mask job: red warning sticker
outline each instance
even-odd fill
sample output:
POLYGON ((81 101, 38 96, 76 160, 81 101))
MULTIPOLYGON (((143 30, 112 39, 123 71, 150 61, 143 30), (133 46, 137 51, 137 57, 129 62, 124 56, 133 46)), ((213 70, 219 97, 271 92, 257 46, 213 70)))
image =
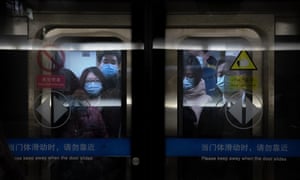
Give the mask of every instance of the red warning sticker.
POLYGON ((65 77, 62 75, 38 75, 36 79, 36 84, 38 88, 54 88, 58 89, 63 88, 61 89, 65 88, 65 77))

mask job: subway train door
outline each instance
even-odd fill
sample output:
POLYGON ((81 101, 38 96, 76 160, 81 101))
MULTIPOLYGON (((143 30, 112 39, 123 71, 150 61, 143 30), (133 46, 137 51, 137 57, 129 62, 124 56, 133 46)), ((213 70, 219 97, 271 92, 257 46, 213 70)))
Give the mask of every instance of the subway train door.
MULTIPOLYGON (((238 2, 230 8, 226 2, 211 3, 190 1, 186 3, 171 1, 168 5, 168 11, 166 27, 166 76, 165 83, 166 91, 165 110, 166 114, 165 118, 167 168, 166 169, 167 179, 245 179, 249 180, 256 179, 281 179, 286 172, 291 177, 295 177, 296 169, 290 168, 290 173, 286 170, 279 169, 289 162, 295 162, 298 156, 299 146, 298 141, 285 141, 277 135, 279 130, 277 117, 275 117, 275 66, 275 31, 278 27, 276 13, 257 13, 256 8, 261 6, 260 2, 251 7, 251 2, 238 2)), ((266 9, 272 8, 272 4, 262 3, 266 9)), ((279 66, 276 71, 281 71, 279 66)), ((263 12, 271 12, 267 10, 263 12)))
MULTIPOLYGON (((179 157, 178 165, 181 179, 200 178, 220 178, 227 179, 246 177, 250 179, 260 173, 260 164, 252 161, 240 161, 241 158, 254 158, 249 156, 254 150, 250 145, 251 139, 264 137, 269 135, 264 134, 272 124, 268 116, 273 109, 273 104, 269 97, 273 96, 272 78, 266 74, 273 71, 273 65, 269 64, 274 61, 272 52, 261 51, 265 45, 271 46, 275 34, 269 33, 264 37, 260 34, 261 30, 268 33, 270 28, 274 27, 274 21, 272 16, 264 16, 251 17, 246 15, 206 16, 173 16, 169 15, 169 27, 182 27, 177 29, 173 28, 167 28, 167 43, 170 47, 167 59, 169 66, 178 68, 169 68, 167 82, 174 86, 167 87, 170 104, 178 104, 177 108, 167 108, 169 113, 176 113, 165 120, 169 126, 176 127, 173 131, 168 130, 170 137, 193 138, 185 141, 191 145, 180 155, 188 157, 179 157), (259 22, 244 21, 248 19, 260 19, 259 22), (189 84, 191 78, 195 81, 199 79, 196 83, 189 84), (191 19, 187 25, 182 19, 191 19), (176 114, 178 121, 173 121, 176 114), (203 172, 198 172, 197 169, 203 169, 203 172), (260 26, 260 32, 255 28, 260 26), (271 78, 266 82, 265 77, 271 78)), ((171 151, 175 153, 176 149, 171 151)))
POLYGON ((131 175, 128 161, 130 156, 130 146, 129 139, 130 131, 131 67, 131 59, 130 44, 131 40, 130 15, 90 15, 62 14, 56 13, 50 14, 36 13, 33 20, 28 22, 28 44, 32 46, 32 50, 28 51, 27 66, 22 67, 27 69, 28 77, 28 130, 18 134, 18 138, 11 139, 10 148, 13 152, 16 159, 24 164, 26 177, 31 179, 126 179, 131 175))
MULTIPOLYGON (((11 0, 11 7, 13 12, 19 10, 21 2, 29 7, 28 13, 12 14, 12 21, 6 16, 6 22, 15 30, 22 30, 20 35, 14 31, 7 35, 3 44, 1 54, 4 58, 13 60, 7 62, 6 67, 15 67, 14 82, 7 78, 5 83, 11 87, 6 93, 13 96, 8 100, 15 109, 6 108, 11 115, 5 122, 6 132, 9 147, 15 159, 20 164, 26 179, 34 180, 45 179, 105 179, 109 180, 118 179, 134 179, 159 177, 163 169, 163 162, 158 166, 152 162, 159 151, 159 160, 164 159, 163 113, 163 64, 164 54, 162 49, 156 55, 152 56, 152 32, 164 33, 164 28, 157 27, 148 8, 149 2, 136 1, 108 2, 90 1, 86 2, 70 1, 25 1, 11 0), (156 88, 152 88, 152 71, 160 77, 156 88), (151 69, 152 57, 156 57, 157 68, 151 69), (158 96, 153 96, 154 92, 158 92, 158 96), (148 127, 155 127, 156 131, 148 127), (155 102, 160 97, 159 103, 155 102)), ((165 17, 162 10, 158 15, 156 10, 156 14, 162 21, 165 17)), ((160 24, 164 27, 164 21, 160 24)))

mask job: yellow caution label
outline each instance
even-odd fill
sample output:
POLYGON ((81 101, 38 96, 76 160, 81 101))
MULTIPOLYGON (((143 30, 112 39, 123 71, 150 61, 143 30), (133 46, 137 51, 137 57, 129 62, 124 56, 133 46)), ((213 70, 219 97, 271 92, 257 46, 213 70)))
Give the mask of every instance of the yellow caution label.
POLYGON ((254 77, 246 75, 240 75, 236 76, 230 76, 228 81, 229 81, 227 86, 229 89, 230 90, 238 90, 242 89, 245 90, 250 90, 248 91, 254 90, 258 88, 258 81, 256 77, 254 77))
POLYGON ((231 70, 257 70, 257 68, 247 52, 248 51, 241 51, 231 66, 231 70))

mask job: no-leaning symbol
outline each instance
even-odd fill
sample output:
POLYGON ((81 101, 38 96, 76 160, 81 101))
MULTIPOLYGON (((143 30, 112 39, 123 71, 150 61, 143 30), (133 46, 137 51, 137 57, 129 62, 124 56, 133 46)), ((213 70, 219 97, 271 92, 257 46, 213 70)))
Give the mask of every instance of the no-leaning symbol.
POLYGON ((51 51, 41 50, 43 51, 39 51, 37 55, 37 62, 40 68, 45 71, 49 72, 53 72, 57 71, 64 66, 65 60, 65 55, 64 51, 51 51), (54 58, 57 57, 58 57, 58 59, 54 58), (48 60, 48 63, 44 63, 47 62, 48 60), (49 66, 50 64, 50 68, 49 66))

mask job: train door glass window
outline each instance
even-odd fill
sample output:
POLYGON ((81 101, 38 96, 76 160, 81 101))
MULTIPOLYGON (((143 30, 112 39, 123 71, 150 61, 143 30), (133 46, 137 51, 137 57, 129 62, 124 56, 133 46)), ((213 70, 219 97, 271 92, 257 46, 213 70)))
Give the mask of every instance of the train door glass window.
MULTIPOLYGON (((171 25, 178 28, 168 28, 166 32, 167 45, 166 72, 166 130, 167 178, 186 179, 250 179, 263 176, 260 167, 263 167, 263 153, 259 147, 268 142, 256 141, 254 139, 262 139, 271 137, 273 120, 269 116, 273 109, 272 99, 272 77, 265 74, 272 72, 272 52, 264 51, 265 45, 271 43, 273 37, 272 33, 263 37, 261 33, 255 29, 242 27, 232 28, 209 27, 207 21, 201 20, 201 16, 195 16, 194 26, 206 26, 201 28, 179 28, 192 25, 180 21, 181 16, 176 16, 178 21, 172 21, 171 25)), ((218 23, 223 24, 216 15, 210 26, 214 27, 218 23)), ((270 24, 272 17, 268 16, 265 20, 270 24)), ((236 19, 236 27, 242 22, 236 19)), ((177 19, 172 17, 169 21, 177 19)), ((193 16, 186 16, 192 19, 193 16)), ((265 30, 263 26, 261 30, 265 30)))

